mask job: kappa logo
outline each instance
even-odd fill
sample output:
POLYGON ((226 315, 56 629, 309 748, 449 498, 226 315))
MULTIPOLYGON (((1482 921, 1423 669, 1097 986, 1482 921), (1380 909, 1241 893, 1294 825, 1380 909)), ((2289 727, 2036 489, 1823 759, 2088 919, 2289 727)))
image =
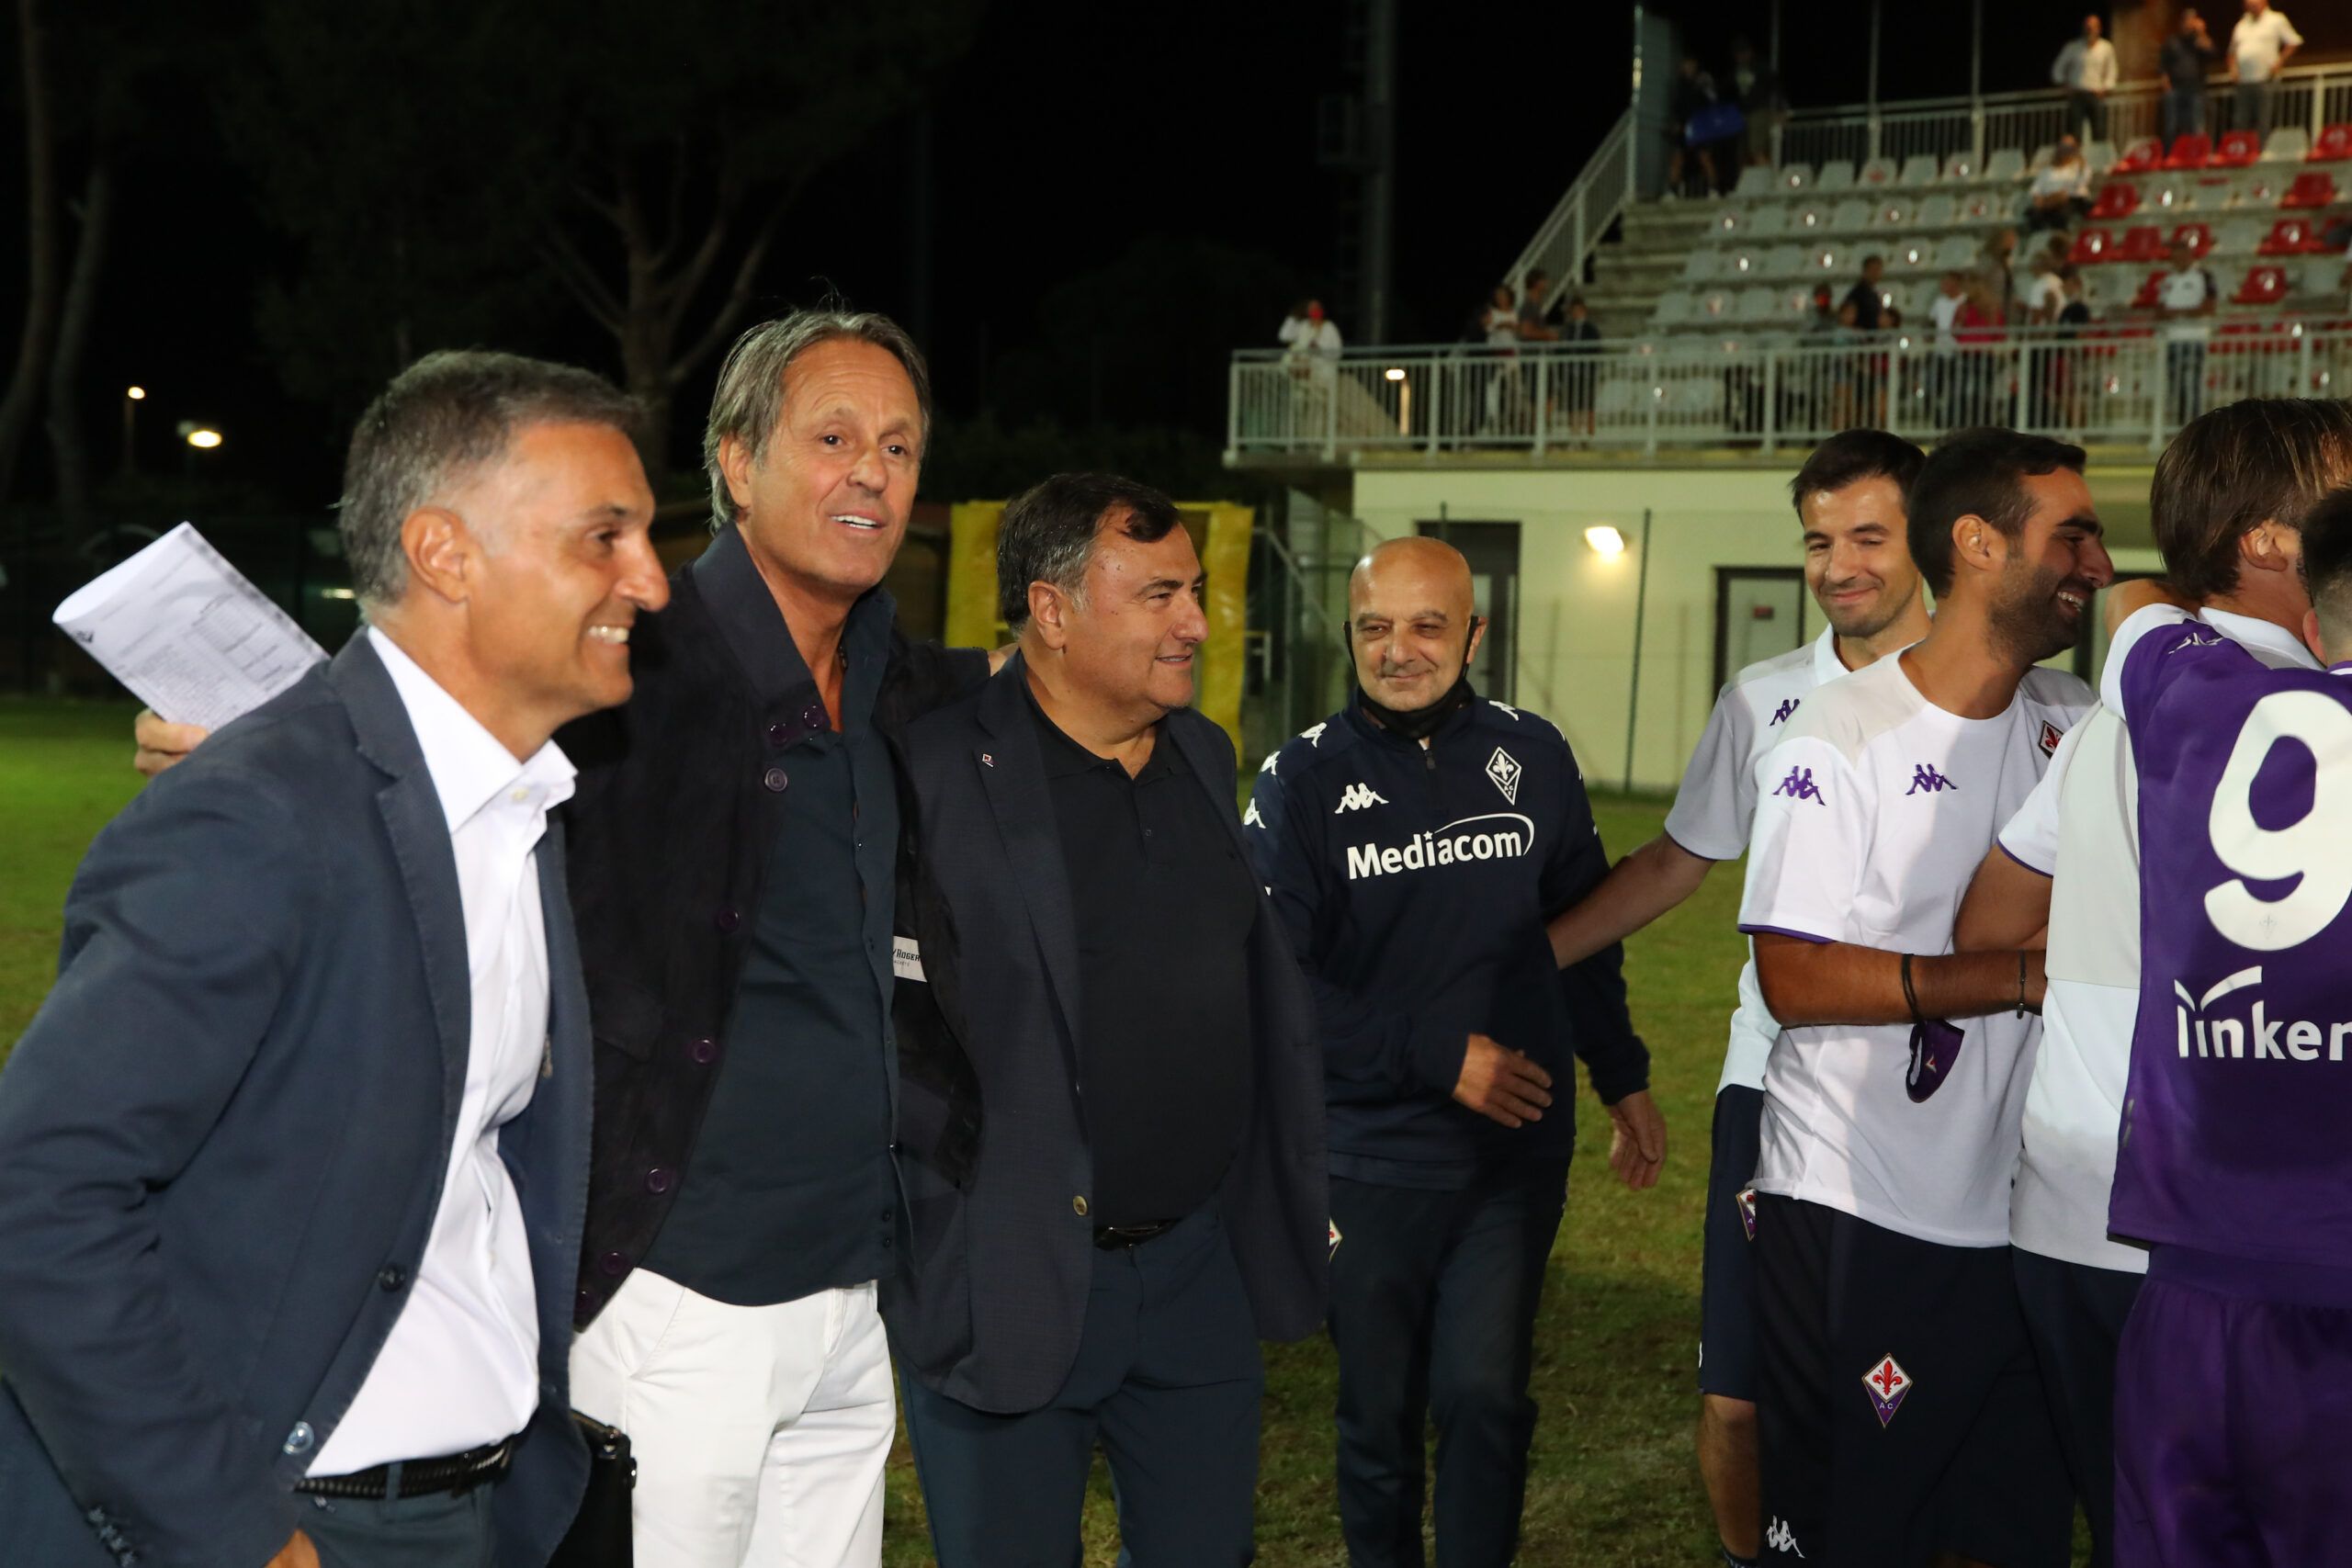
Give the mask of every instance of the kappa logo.
POLYGON ((1321 722, 1309 727, 1300 733, 1300 738, 1308 739, 1311 746, 1319 749, 1319 739, 1328 727, 1328 722, 1321 722))
POLYGON ((1794 697, 1781 700, 1768 722, 1768 728, 1780 725, 1792 717, 1801 705, 1801 699, 1794 697))
POLYGON ((1882 1358, 1861 1379, 1883 1427, 1888 1425, 1914 1385, 1914 1381, 1890 1354, 1882 1358))
POLYGON ((1242 820, 1244 827, 1254 827, 1263 829, 1266 826, 1253 796, 1246 807, 1242 820))
POLYGON ((2064 737, 2064 731, 2049 720, 2043 720, 2041 726, 2039 739, 2040 750, 2046 756, 2053 756, 2054 752, 2064 737))
POLYGON ((1264 773, 1278 774, 1279 750, 1268 753, 1261 762, 1260 771, 1264 773))
POLYGON ((1519 711, 1508 705, 1489 698, 1488 705, 1517 722, 1521 716, 1519 711))
POLYGON ((2326 1061, 2344 1062, 2347 1040, 2352 1040, 2352 1022, 2276 1019, 2268 1017, 2264 1000, 2257 995, 2244 1018, 2211 1018, 2207 1015, 2217 1000, 2263 983, 2263 969, 2257 964, 2228 976, 2196 998, 2177 979, 2172 984, 2177 996, 2177 1046, 2178 1057, 2220 1060, 2326 1061))
POLYGON ((1788 775, 1771 793, 1777 795, 1785 795, 1798 801, 1810 800, 1826 806, 1826 799, 1813 779, 1812 769, 1792 765, 1788 775))
POLYGON ((1374 805, 1386 805, 1385 799, 1362 782, 1346 786, 1333 814, 1337 815, 1352 810, 1367 808, 1374 805))
POLYGON ((1771 1519, 1765 1536, 1765 1545, 1772 1551, 1791 1552, 1802 1560, 1804 1555, 1798 1544, 1789 1525, 1775 1515, 1771 1519))
POLYGON ((1957 789, 1957 784, 1947 776, 1941 774, 1932 763, 1916 763, 1910 787, 1905 792, 1906 795, 1921 793, 1937 793, 1946 789, 1957 789))
POLYGON ((1736 1202, 1747 1238, 1750 1242, 1754 1241, 1757 1232, 1757 1211, 1756 1190, 1751 1186, 1736 1194, 1736 1202))
POLYGON ((1510 803, 1516 805, 1517 793, 1522 773, 1521 764, 1498 746, 1487 764, 1485 772, 1510 803))

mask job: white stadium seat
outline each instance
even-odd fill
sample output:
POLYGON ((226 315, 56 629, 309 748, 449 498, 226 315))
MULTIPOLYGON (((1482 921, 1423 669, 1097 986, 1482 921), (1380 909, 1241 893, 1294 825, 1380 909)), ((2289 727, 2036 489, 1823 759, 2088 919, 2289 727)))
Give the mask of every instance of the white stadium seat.
POLYGON ((1964 269, 1973 266, 1981 257, 1981 248, 1975 238, 1963 234, 1947 236, 1940 243, 1937 255, 1938 270, 1964 269))
POLYGON ((1922 198, 1914 219, 1918 226, 1929 229, 1948 228, 1957 220, 1957 198, 1951 193, 1936 193, 1922 198))
POLYGON ((2161 215, 2187 210, 2189 203, 2190 184, 2178 175, 2163 175, 2145 181, 2141 187, 2141 201, 2136 216, 2161 215))
POLYGON ((1874 157, 1864 164, 1858 172, 1857 183, 1865 187, 1884 187, 1896 182, 1898 166, 1893 158, 1874 157))
POLYGON ((1939 164, 1933 154, 1915 153, 1904 160, 1899 172, 1899 183, 1906 187, 1933 184, 1939 176, 1939 164))
POLYGON ((1986 181, 2009 181, 2022 177, 2027 171, 2023 152, 2018 148, 2006 148, 1994 151, 1985 160, 1983 176, 1986 181))
POLYGON ((1686 290, 1668 290, 1661 296, 1653 313, 1653 321, 1663 326, 1679 326, 1698 319, 1700 312, 1694 297, 1686 290))
POLYGON ((1752 214, 1747 231, 1751 235, 1757 237, 1777 236, 1786 231, 1788 213, 1784 204, 1774 202, 1758 207, 1752 214))
POLYGON ((2303 129, 2289 127, 2274 130, 2265 144, 2262 155, 2263 162, 2278 163, 2300 163, 2305 160, 2311 150, 2308 133, 2303 129))
POLYGON ((1888 254, 1888 267, 1894 271, 1916 271, 1933 268, 1935 265, 1935 243, 1925 235, 1914 235, 1896 242, 1888 254))
POLYGON ((2054 158, 2055 142, 2040 144, 2021 172, 2025 175, 2037 174, 2049 166, 2054 158))
POLYGON ((1783 279, 1802 275, 1805 269, 1805 251, 1795 243, 1784 243, 1774 247, 1766 254, 1760 276, 1769 278, 1783 279))
POLYGON ((1873 203, 1866 198, 1849 197, 1837 204, 1830 226, 1832 231, 1839 233, 1858 233, 1871 227, 1873 214, 1873 203))
POLYGON ((2225 254, 2251 256, 2256 250, 2265 232, 2264 225, 2258 220, 2236 219, 2217 225, 2214 229, 2214 253, 2225 254))
POLYGON ((1726 235, 1744 234, 1752 221, 1750 209, 1734 205, 1725 205, 1718 210, 1712 223, 1717 233, 1726 235))
POLYGON ((1739 295, 1734 319, 1743 322, 1759 322, 1769 321, 1775 313, 1778 307, 1778 297, 1775 290, 1766 287, 1756 287, 1745 289, 1739 295))
POLYGON ((1905 228, 1914 221, 1915 206, 1901 197, 1889 197, 1882 198, 1873 206, 1871 227, 1882 230, 1905 228))
POLYGON ((1761 197, 1775 194, 1780 188, 1776 171, 1765 165, 1749 165, 1742 170, 1734 195, 1745 197, 1761 197))
POLYGON ((2114 142, 2095 139, 2083 148, 2084 160, 2094 178, 2105 176, 2120 158, 2114 142))
POLYGON ((1763 275, 1763 252, 1752 246, 1741 246, 1723 254, 1719 261, 1717 276, 1724 281, 1736 284, 1749 282, 1763 275))
POLYGON ((1826 207, 1818 203, 1805 203, 1791 210, 1788 227, 1790 232, 1809 236, 1826 231, 1829 226, 1830 213, 1826 207))
POLYGON ((1777 183, 1779 189, 1785 194, 1811 189, 1815 182, 1814 172, 1808 164, 1785 164, 1778 171, 1777 183))
POLYGON ((1852 188, 1855 182, 1854 165, 1850 160, 1831 160, 1822 163, 1813 188, 1825 193, 1841 192, 1852 188))
POLYGON ((1713 247, 1701 246, 1690 251, 1680 275, 1685 283, 1703 283, 1711 281, 1716 276, 1719 253, 1713 247))
POLYGON ((1955 183, 1970 183, 1980 177, 1982 171, 1978 161, 1967 152, 1956 152, 1949 159, 1944 167, 1943 177, 1946 181, 1955 183))

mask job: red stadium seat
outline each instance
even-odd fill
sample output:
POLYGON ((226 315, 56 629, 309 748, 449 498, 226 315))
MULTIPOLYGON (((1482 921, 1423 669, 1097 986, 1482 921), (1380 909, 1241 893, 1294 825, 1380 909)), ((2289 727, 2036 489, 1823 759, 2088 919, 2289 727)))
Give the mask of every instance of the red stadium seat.
POLYGON ((2203 132, 2186 132, 2175 139, 2171 151, 2162 166, 2168 170, 2200 170, 2212 159, 2212 144, 2210 137, 2203 132))
POLYGON ((2352 160, 2352 123, 2338 123, 2324 127, 2308 155, 2308 162, 2319 163, 2352 160))
POLYGON ((2137 209, 2140 198, 2138 187, 2132 184, 2118 182, 2104 186, 2087 216, 2094 220, 2110 221, 2129 218, 2137 209))
POLYGON ((2114 242, 2107 229, 2087 228, 2078 233, 2074 242, 2069 256, 2069 261, 2077 265, 2091 265, 2113 259, 2114 242))
POLYGON ((2259 132, 2247 129, 2225 132, 2219 146, 2209 161, 2214 166, 2232 168, 2248 166, 2258 161, 2263 151, 2259 132))
POLYGON ((2333 204, 2335 198, 2335 186, 2333 175, 2323 170, 2311 170, 2298 175, 2278 204, 2282 209, 2323 209, 2333 204))
POLYGON ((2257 248, 2257 254, 2264 256, 2290 256, 2314 253, 2325 249, 2315 224, 2300 217, 2278 220, 2257 248))
POLYGON ((2232 300, 2239 305, 2273 305, 2284 299, 2290 290, 2285 269, 2275 265, 2258 265, 2250 269, 2232 300))
POLYGON ((2214 239, 2210 226, 2200 221, 2180 223, 2174 230, 2170 237, 2170 243, 2188 243, 2195 257, 2201 260, 2212 251, 2214 239))
POLYGON ((2149 274, 2133 298, 2132 304, 2134 309, 2153 309, 2158 304, 2161 286, 2168 269, 2157 269, 2149 274))
POLYGON ((2128 175, 2152 171, 2164 166, 2165 150, 2160 139, 2154 137, 2140 137, 2130 143, 2121 158, 2114 164, 2109 173, 2117 175, 2128 175))
POLYGON ((2163 260, 2167 253, 2161 229, 2153 225, 2135 225, 2127 230, 2113 254, 2113 259, 2130 262, 2152 262, 2163 260))

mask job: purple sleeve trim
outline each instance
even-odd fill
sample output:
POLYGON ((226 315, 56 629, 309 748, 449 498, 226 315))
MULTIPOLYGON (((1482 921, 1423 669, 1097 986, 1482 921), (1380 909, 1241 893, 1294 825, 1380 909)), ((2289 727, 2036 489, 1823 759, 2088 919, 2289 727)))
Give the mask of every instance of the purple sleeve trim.
POLYGON ((1776 934, 1819 945, 1836 944, 1838 939, 1777 926, 1742 923, 1737 929, 1744 934, 1776 934))
POLYGON ((2002 853, 2021 868, 2046 879, 2053 877, 2053 873, 2035 865, 2021 857, 2009 848, 2006 842, 1996 840, 1996 844, 2002 853))
POLYGON ((1706 853, 1685 843, 1671 831, 1670 828, 1662 828, 1661 836, 1692 857, 1707 861, 1713 863, 1722 863, 1736 859, 1738 855, 1720 856, 1706 853))

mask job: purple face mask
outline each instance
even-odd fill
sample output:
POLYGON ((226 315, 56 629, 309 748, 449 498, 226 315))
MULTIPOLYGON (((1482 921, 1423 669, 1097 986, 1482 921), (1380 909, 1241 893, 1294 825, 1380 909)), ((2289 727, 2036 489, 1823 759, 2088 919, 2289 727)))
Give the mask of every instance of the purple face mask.
POLYGON ((1915 1023, 1910 1038, 1910 1056, 1906 1077, 1906 1090, 1913 1102, 1924 1102, 1938 1090, 1955 1066, 1965 1038, 1963 1027, 1946 1020, 1927 1020, 1915 1023))

